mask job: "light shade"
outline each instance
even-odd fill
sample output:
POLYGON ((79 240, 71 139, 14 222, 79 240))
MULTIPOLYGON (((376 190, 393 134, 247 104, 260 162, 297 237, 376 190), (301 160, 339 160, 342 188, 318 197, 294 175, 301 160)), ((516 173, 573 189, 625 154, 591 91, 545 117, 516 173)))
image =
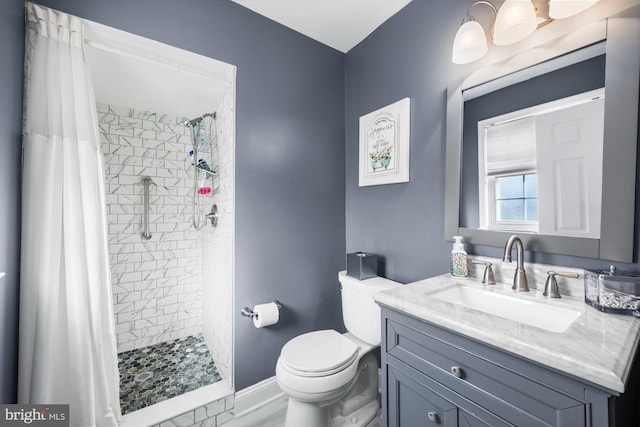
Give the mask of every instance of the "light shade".
POLYGON ((579 13, 587 9, 597 3, 600 0, 550 0, 549 5, 549 17, 553 19, 560 19, 569 17, 579 13))
POLYGON ((498 11, 494 28, 493 40, 496 45, 507 45, 515 43, 525 38, 534 32, 537 27, 536 13, 533 4, 530 0, 506 0, 498 11))
POLYGON ((468 20, 461 25, 456 34, 454 41, 452 55, 452 62, 456 64, 464 64, 475 61, 485 55, 488 50, 486 36, 482 26, 476 21, 472 20, 468 20))

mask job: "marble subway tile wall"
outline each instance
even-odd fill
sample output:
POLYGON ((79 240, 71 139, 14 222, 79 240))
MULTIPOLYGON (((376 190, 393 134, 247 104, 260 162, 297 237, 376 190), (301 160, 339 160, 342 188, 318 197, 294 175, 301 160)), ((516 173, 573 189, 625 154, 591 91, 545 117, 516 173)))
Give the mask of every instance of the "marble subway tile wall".
POLYGON ((233 411, 235 399, 233 394, 223 399, 218 400, 206 405, 187 412, 152 427, 215 427, 220 426, 233 420, 233 411))
POLYGON ((101 142, 105 161, 110 257, 118 350, 121 352, 199 333, 202 329, 202 257, 203 240, 200 232, 194 230, 191 224, 191 202, 192 180, 186 169, 188 153, 191 148, 190 136, 179 118, 155 112, 141 111, 120 106, 97 104, 101 142), (142 176, 149 176, 154 181, 150 188, 150 241, 141 238, 143 214, 143 193, 142 176))
POLYGON ((219 174, 214 180, 214 190, 211 202, 217 204, 219 217, 217 229, 207 226, 203 229, 203 267, 204 279, 203 302, 205 308, 202 312, 203 336, 205 341, 222 377, 231 383, 232 365, 232 309, 233 273, 234 191, 235 162, 234 157, 235 150, 234 143, 235 116, 233 86, 229 84, 216 110, 217 114, 216 125, 217 138, 213 153, 213 159, 219 174))

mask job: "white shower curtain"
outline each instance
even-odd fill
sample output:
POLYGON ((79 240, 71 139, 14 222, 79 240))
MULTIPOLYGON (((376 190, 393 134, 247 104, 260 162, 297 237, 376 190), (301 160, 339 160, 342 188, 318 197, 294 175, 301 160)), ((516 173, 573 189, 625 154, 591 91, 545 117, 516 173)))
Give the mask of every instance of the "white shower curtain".
POLYGON ((19 403, 48 404, 69 404, 71 426, 117 425, 120 418, 117 357, 113 316, 106 220, 105 187, 94 96, 84 59, 82 25, 78 18, 29 3, 27 7, 28 24, 26 65, 23 194, 20 316, 19 403))

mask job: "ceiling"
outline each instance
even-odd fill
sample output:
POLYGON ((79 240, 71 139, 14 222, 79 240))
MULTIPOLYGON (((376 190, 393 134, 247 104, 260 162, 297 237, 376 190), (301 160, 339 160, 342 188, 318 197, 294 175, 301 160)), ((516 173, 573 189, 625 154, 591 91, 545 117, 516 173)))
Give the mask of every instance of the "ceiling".
POLYGON ((345 53, 362 41, 378 27, 410 2, 412 0, 232 0, 251 10, 333 48, 345 53))

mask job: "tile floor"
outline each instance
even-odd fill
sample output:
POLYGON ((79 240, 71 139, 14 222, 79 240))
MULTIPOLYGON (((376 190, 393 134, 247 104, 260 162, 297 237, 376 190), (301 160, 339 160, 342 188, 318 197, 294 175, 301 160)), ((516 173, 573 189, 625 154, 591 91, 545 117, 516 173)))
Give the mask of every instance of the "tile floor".
POLYGON ((125 414, 216 382, 221 379, 214 362, 202 337, 200 334, 121 353, 118 355, 120 378, 120 397, 122 413, 125 414))

